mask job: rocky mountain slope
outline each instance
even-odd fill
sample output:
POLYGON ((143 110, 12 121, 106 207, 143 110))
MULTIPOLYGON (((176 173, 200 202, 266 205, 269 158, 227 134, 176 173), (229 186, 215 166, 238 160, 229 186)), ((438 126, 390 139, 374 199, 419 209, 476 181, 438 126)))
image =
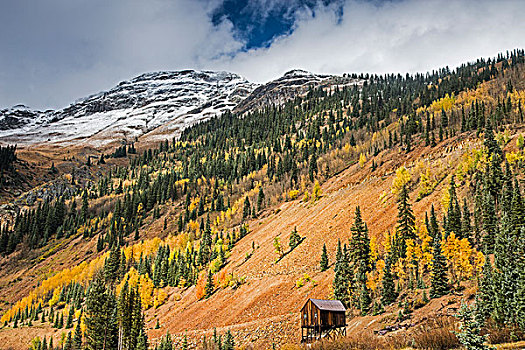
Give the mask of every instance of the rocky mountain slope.
POLYGON ((0 110, 0 143, 15 143, 21 146, 35 144, 102 147, 117 142, 132 142, 144 135, 144 141, 153 142, 178 136, 183 129, 193 124, 221 114, 228 110, 245 111, 270 105, 281 104, 294 97, 305 93, 312 88, 354 84, 362 86, 363 80, 329 75, 318 75, 300 70, 294 70, 277 79, 261 85, 250 82, 236 74, 227 72, 185 70, 181 71, 147 73, 120 83, 112 89, 81 99, 61 110, 35 111, 21 104, 12 108, 0 110))
POLYGON ((184 70, 186 71, 146 73, 128 81, 124 81, 111 89, 80 100, 61 110, 44 112, 32 111, 23 106, 0 110, 0 142, 23 144, 51 143, 60 144, 77 144, 81 141, 93 146, 103 146, 114 141, 130 141, 168 122, 172 122, 175 129, 183 128, 204 119, 217 115, 233 108, 243 99, 249 95, 256 85, 234 73, 222 72, 184 70))
POLYGON ((235 109, 236 112, 244 112, 254 108, 259 108, 269 105, 279 105, 296 96, 307 92, 311 89, 320 87, 326 89, 334 88, 338 86, 344 86, 353 85, 362 86, 365 80, 346 76, 320 75, 314 74, 304 70, 296 69, 287 72, 281 77, 258 87, 251 93, 249 97, 240 102, 235 109))

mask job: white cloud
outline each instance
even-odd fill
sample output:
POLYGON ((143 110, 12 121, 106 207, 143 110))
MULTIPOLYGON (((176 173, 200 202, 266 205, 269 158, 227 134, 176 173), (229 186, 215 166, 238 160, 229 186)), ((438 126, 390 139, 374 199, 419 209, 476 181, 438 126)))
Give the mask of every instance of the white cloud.
POLYGON ((521 16, 525 11, 525 1, 428 1, 406 0, 385 3, 380 5, 359 1, 347 1, 344 5, 344 13, 341 19, 336 16, 333 8, 320 6, 315 10, 315 16, 305 11, 298 14, 295 30, 291 35, 277 39, 269 48, 255 49, 237 54, 233 59, 216 62, 217 66, 240 72, 252 80, 263 81, 280 75, 289 69, 297 67, 320 73, 371 72, 377 73, 426 71, 448 65, 452 67, 483 56, 493 56, 499 52, 525 46, 525 22, 521 16))
MULTIPOLYGON (((147 71, 189 69, 223 69, 239 73, 251 80, 261 82, 277 77, 292 68, 301 68, 320 73, 367 72, 405 72, 426 71, 447 65, 452 66, 483 56, 492 56, 503 50, 525 47, 525 1, 464 0, 437 1, 399 0, 386 2, 357 0, 340 0, 337 5, 325 7, 320 3, 314 12, 305 8, 292 14, 296 20, 293 33, 277 38, 269 47, 243 51, 244 44, 230 22, 224 20, 218 27, 211 23, 211 12, 225 0, 99 0, 81 1, 59 0, 22 0, 0 4, 0 108, 23 102, 35 108, 61 107, 77 99, 113 86, 120 81, 147 71), (343 7, 342 19, 335 15, 341 3, 343 7)), ((300 4, 300 0, 251 0, 250 5, 263 18, 283 4, 300 4)))

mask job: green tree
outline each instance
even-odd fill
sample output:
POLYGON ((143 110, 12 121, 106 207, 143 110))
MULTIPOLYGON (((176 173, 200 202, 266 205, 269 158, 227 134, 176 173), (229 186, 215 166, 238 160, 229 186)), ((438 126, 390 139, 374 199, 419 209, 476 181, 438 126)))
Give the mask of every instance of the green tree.
POLYGON ((212 295, 215 288, 213 281, 213 276, 211 270, 208 270, 208 274, 207 279, 205 286, 205 294, 207 298, 212 295))
POLYGON ((381 301, 384 306, 389 305, 394 302, 397 297, 397 293, 396 293, 393 275, 391 269, 391 260, 389 255, 385 260, 385 266, 384 273, 382 281, 382 288, 381 301))
POLYGON ((328 269, 329 263, 327 252, 326 244, 323 244, 322 253, 320 263, 320 267, 321 271, 325 271, 328 269))
POLYGON ((368 235, 368 229, 361 216, 360 206, 356 206, 354 222, 351 228, 350 251, 350 262, 355 272, 361 274, 365 274, 371 270, 370 261, 370 241, 368 235))
POLYGON ((246 197, 244 202, 243 215, 243 219, 245 219, 249 217, 251 212, 251 207, 250 202, 248 197, 246 197))
POLYGON ((291 233, 289 240, 289 243, 290 251, 294 249, 302 242, 302 238, 298 233, 296 228, 295 226, 291 233))
POLYGON ((257 205, 258 211, 261 211, 263 208, 265 196, 263 190, 262 185, 261 187, 260 185, 258 194, 257 205))
POLYGON ((393 257, 394 261, 401 257, 405 257, 406 253, 406 239, 415 239, 415 218, 409 200, 409 196, 407 187, 405 183, 399 193, 398 202, 398 209, 397 232, 393 248, 393 257))
POLYGON ((442 296, 447 294, 448 290, 448 286, 447 267, 446 259, 443 255, 441 247, 441 241, 437 236, 434 240, 433 253, 433 261, 431 273, 431 283, 430 298, 438 298, 442 296))
POLYGON ((334 293, 334 297, 336 300, 340 300, 343 304, 347 305, 349 301, 348 289, 349 287, 349 281, 347 273, 349 269, 348 264, 346 257, 341 248, 341 242, 338 240, 338 244, 336 256, 336 261, 334 271, 333 289, 334 293))
MULTIPOLYGON (((79 317, 79 319, 76 325, 74 332, 73 340, 72 345, 74 350, 81 350, 82 348, 82 333, 80 325, 81 321, 81 317, 79 317)), ((70 337, 71 332, 69 332, 68 337, 70 337)))
POLYGON ((231 330, 228 330, 225 336, 225 337, 222 348, 224 350, 234 350, 235 346, 235 344, 233 336, 230 331, 231 330))
POLYGON ((461 344, 465 347, 466 350, 488 350, 493 348, 485 345, 488 335, 481 335, 481 325, 475 316, 475 306, 469 306, 466 304, 462 304, 459 313, 455 316, 460 320, 459 332, 455 332, 456 335, 461 344))
POLYGON ((116 349, 117 334, 116 319, 116 302, 114 294, 105 286, 103 274, 97 271, 90 286, 86 301, 86 345, 88 350, 116 349))

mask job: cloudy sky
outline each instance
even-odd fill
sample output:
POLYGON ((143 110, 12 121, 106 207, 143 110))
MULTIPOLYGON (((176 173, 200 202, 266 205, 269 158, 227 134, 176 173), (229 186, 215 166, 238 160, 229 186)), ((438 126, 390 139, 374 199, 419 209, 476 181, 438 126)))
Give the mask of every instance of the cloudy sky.
POLYGON ((0 0, 0 109, 21 103, 39 109, 64 107, 78 98, 110 88, 119 82, 148 71, 190 69, 232 70, 252 81, 263 82, 276 77, 293 68, 300 68, 320 73, 369 72, 377 73, 426 71, 448 65, 454 67, 462 62, 482 57, 491 57, 502 51, 525 47, 525 1, 465 0, 432 1, 428 0, 113 0, 0 0))

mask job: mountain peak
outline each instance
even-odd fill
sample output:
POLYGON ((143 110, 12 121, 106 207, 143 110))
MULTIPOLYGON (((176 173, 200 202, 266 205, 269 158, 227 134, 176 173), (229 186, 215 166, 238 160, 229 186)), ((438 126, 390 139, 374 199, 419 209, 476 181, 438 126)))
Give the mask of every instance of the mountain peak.
POLYGON ((284 77, 297 76, 310 76, 314 75, 314 74, 308 71, 301 69, 293 69, 289 71, 288 71, 283 75, 284 77))

